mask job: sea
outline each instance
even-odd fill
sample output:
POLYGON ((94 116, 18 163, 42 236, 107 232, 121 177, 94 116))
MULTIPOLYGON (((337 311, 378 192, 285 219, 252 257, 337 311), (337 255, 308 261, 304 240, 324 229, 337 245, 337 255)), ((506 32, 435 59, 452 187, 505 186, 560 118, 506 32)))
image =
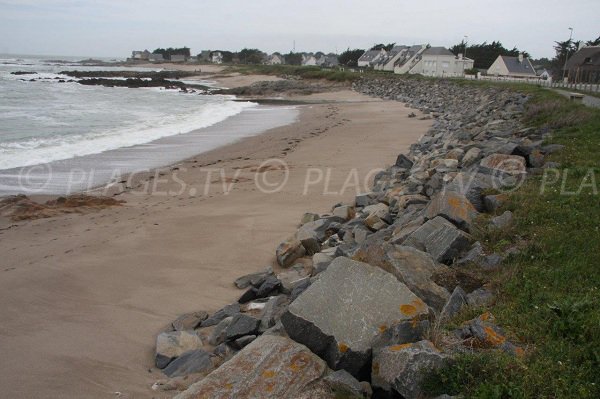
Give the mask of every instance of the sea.
MULTIPOLYGON (((161 69, 109 66, 85 66, 80 63, 81 57, 0 55, 0 196, 20 193, 29 194, 67 194, 106 183, 116 175, 164 166, 272 128, 295 122, 299 111, 293 107, 261 106, 255 103, 235 101, 233 96, 209 95, 156 88, 115 88, 58 82, 74 79, 61 74, 62 71, 83 70, 113 71, 118 70, 157 71, 161 69), (93 178, 74 186, 70 176, 73 168, 93 173, 93 178), (15 75, 10 72, 36 72, 36 75, 15 75)), ((209 81, 195 82, 210 86, 217 83, 209 81)))

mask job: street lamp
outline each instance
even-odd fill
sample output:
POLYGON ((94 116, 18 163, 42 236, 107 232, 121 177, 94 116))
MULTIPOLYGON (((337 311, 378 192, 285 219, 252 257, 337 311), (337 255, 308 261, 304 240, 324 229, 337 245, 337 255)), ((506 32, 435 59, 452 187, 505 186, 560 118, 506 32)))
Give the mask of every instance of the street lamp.
POLYGON ((466 58, 467 58, 467 47, 468 37, 466 34, 464 37, 464 53, 463 57, 466 58))
MULTIPOLYGON (((563 70, 563 82, 564 80, 566 75, 567 69, 566 71, 567 66, 567 62, 569 57, 569 47, 567 47, 566 50, 565 58, 565 62, 563 70)), ((573 28, 571 27, 569 27, 570 33, 569 41, 567 42, 568 44, 568 46, 570 46, 572 38, 573 32, 573 28)))

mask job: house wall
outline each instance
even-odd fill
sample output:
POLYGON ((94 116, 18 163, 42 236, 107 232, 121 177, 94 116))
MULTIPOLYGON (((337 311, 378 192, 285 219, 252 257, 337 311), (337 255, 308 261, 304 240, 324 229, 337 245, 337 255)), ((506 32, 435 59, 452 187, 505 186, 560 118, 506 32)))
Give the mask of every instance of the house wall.
POLYGON ((509 72, 501 57, 498 57, 490 67, 487 71, 488 76, 489 75, 496 76, 508 76, 509 72))
POLYGON ((451 77, 464 76, 464 70, 473 67, 473 61, 468 59, 457 59, 456 57, 448 55, 430 55, 424 54, 418 63, 411 69, 409 73, 414 74, 421 74, 425 76, 440 77, 451 77))

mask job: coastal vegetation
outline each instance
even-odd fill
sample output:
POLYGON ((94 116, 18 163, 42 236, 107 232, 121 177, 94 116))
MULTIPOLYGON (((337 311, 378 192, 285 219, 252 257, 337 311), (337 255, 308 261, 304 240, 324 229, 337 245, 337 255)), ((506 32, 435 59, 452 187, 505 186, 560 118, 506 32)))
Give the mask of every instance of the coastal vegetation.
MULTIPOLYGON (((491 276, 498 293, 496 304, 486 308, 526 346, 524 357, 516 357, 496 352, 461 355, 447 367, 431 374, 423 386, 431 394, 443 393, 476 398, 595 398, 600 395, 600 294, 600 271, 596 262, 600 258, 599 233, 600 208, 597 199, 600 170, 600 155, 597 150, 600 146, 600 111, 578 105, 549 90, 520 85, 513 88, 532 95, 522 119, 528 127, 547 129, 553 133, 549 143, 564 145, 564 150, 550 157, 559 167, 541 175, 530 177, 521 189, 511 194, 506 207, 514 213, 515 228, 501 232, 481 230, 479 240, 489 246, 501 251, 516 244, 522 246, 522 251, 506 260, 503 267, 491 276)), ((447 327, 454 326, 476 315, 477 311, 471 309, 455 318, 447 327)))
POLYGON ((242 66, 230 66, 224 72, 235 72, 248 75, 255 74, 286 76, 292 76, 307 79, 323 79, 336 82, 352 82, 361 76, 356 73, 334 69, 327 69, 315 66, 281 65, 246 65, 242 66))

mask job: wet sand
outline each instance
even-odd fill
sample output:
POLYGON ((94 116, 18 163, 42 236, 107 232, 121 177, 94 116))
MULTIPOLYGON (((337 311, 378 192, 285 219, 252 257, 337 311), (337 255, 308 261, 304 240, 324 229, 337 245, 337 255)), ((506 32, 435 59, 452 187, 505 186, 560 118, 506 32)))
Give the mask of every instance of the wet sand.
POLYGON ((0 365, 0 384, 3 396, 14 398, 44 397, 49 398, 129 398, 172 397, 149 390, 152 383, 164 377, 153 365, 154 340, 157 333, 179 314, 197 310, 213 311, 236 300, 240 293, 232 284, 235 278, 273 264, 276 245, 293 232, 304 212, 328 213, 334 203, 351 201, 365 187, 355 187, 354 169, 361 184, 379 168, 389 165, 427 130, 431 122, 406 117, 411 111, 398 102, 383 102, 348 91, 310 96, 312 101, 323 99, 340 102, 303 106, 297 123, 271 130, 156 171, 153 177, 139 176, 129 189, 113 187, 113 192, 123 192, 115 197, 128 201, 122 206, 83 215, 70 215, 19 223, 15 227, 0 230, 0 252, 2 256, 0 271, 0 350, 4 357, 0 365), (287 182, 275 193, 266 193, 259 187, 277 188, 287 174, 287 182), (314 183, 305 188, 307 178, 314 183))

